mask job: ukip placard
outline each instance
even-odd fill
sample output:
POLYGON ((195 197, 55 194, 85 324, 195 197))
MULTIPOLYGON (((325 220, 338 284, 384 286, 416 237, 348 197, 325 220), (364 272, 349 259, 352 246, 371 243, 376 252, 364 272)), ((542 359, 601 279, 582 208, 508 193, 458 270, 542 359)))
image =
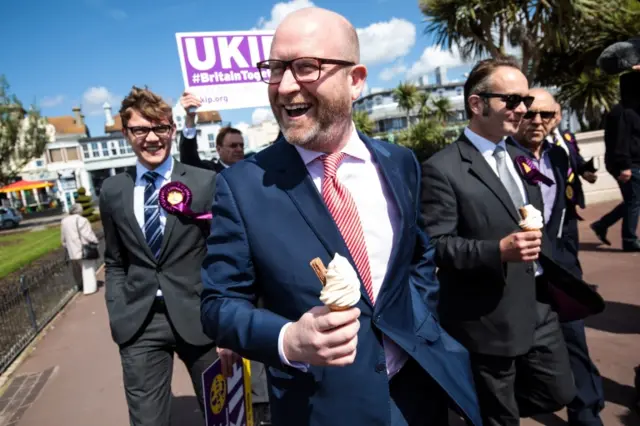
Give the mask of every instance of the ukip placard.
POLYGON ((228 378, 223 377, 220 359, 215 361, 202 375, 202 381, 205 412, 206 426, 253 426, 252 396, 251 385, 251 374, 249 361, 243 360, 236 362, 233 366, 233 375, 228 378))
POLYGON ((267 90, 267 84, 261 81, 260 73, 256 66, 259 61, 268 59, 274 31, 249 31, 235 32, 197 32, 176 34, 179 57, 185 88, 199 97, 202 103, 200 111, 260 107, 269 105, 267 90))

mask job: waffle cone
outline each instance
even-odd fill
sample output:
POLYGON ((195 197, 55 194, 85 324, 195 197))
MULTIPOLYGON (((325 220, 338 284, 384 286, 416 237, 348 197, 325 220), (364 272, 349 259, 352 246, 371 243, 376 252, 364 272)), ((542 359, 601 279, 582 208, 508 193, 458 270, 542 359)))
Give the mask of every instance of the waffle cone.
POLYGON ((331 305, 327 305, 332 312, 347 311, 345 310, 351 309, 351 306, 341 306, 331 305))

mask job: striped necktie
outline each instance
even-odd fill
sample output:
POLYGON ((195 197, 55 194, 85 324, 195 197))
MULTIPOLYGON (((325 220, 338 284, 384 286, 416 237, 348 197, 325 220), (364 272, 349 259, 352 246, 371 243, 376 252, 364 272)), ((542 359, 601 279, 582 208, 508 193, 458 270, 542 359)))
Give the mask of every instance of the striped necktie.
POLYGON ((147 181, 144 194, 144 233, 148 245, 155 257, 159 257, 163 237, 160 216, 159 200, 158 199, 159 191, 156 187, 155 182, 160 175, 157 172, 149 171, 143 175, 143 179, 147 181))
POLYGON ((373 303, 375 299, 373 292, 369 259, 359 214, 355 202, 347 188, 339 182, 336 175, 339 164, 345 158, 345 153, 334 153, 321 157, 324 164, 324 179, 322 183, 322 196, 328 209, 332 216, 354 261, 368 295, 373 303))

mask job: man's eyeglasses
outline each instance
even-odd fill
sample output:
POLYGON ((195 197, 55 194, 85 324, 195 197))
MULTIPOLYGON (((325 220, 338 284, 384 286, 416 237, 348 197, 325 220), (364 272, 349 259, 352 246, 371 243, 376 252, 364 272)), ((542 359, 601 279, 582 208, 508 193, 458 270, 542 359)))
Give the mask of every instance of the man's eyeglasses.
POLYGON ((153 133, 160 138, 168 136, 171 132, 174 126, 171 125, 160 125, 156 126, 150 127, 141 126, 125 127, 137 138, 146 138, 151 130, 153 133))
POLYGON ((542 120, 549 120, 554 118, 556 113, 554 112, 556 111, 540 111, 528 110, 523 116, 524 119, 531 120, 533 119, 539 114, 542 120))
POLYGON ((476 95, 485 98, 498 98, 505 102, 506 108, 510 110, 515 110, 522 102, 527 109, 531 106, 535 98, 532 96, 524 96, 516 94, 507 94, 489 93, 483 92, 476 95))
POLYGON ((331 64, 343 66, 352 66, 357 65, 353 62, 334 59, 329 59, 310 57, 302 57, 291 60, 267 60, 256 63, 259 70, 262 81, 268 84, 277 84, 281 82, 287 68, 291 69, 293 75, 297 82, 302 83, 311 83, 317 81, 321 75, 322 64, 331 64))

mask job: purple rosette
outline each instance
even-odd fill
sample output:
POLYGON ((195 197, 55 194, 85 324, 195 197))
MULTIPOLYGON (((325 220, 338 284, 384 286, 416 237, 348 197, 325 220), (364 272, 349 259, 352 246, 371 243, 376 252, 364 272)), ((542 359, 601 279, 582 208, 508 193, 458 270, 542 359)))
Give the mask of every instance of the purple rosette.
POLYGON ((515 158, 515 162, 521 173, 528 182, 535 184, 542 183, 548 186, 550 186, 554 184, 553 180, 546 176, 538 169, 530 158, 523 156, 519 156, 515 158))
POLYGON ((201 219, 206 220, 212 218, 212 213, 197 213, 191 210, 190 205, 192 198, 192 192, 183 182, 170 182, 162 187, 159 192, 159 201, 162 208, 170 214, 186 216, 195 219, 201 219))

